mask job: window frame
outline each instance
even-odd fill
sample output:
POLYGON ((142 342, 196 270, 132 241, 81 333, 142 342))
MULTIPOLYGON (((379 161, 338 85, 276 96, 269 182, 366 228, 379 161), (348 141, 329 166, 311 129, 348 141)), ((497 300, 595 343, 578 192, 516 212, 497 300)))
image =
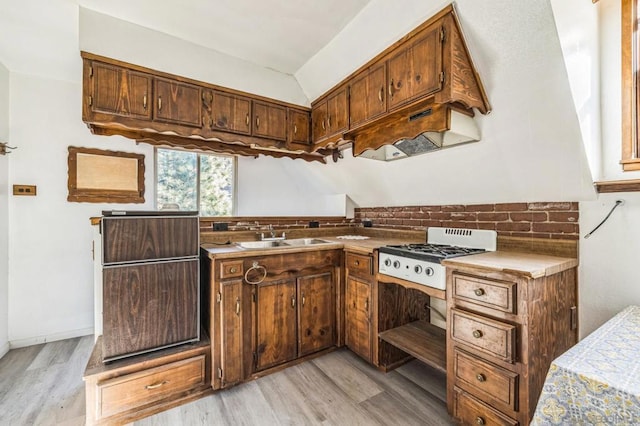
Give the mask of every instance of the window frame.
POLYGON ((192 150, 182 149, 175 147, 154 147, 154 206, 156 210, 159 210, 158 205, 158 198, 157 194, 158 188, 158 169, 157 165, 158 157, 158 150, 168 150, 179 151, 198 154, 196 165, 197 173, 197 186, 196 190, 197 194, 197 202, 199 217, 204 218, 233 217, 237 215, 237 189, 238 167, 238 160, 237 155, 221 154, 203 150, 192 150), (231 192, 232 196, 232 205, 231 214, 228 216, 202 216, 199 209, 200 205, 200 155, 214 156, 221 157, 231 158, 233 162, 232 184, 232 188, 231 192))
POLYGON ((621 75, 622 91, 621 95, 622 103, 622 156, 620 163, 624 171, 640 171, 640 148, 638 115, 640 98, 640 85, 638 80, 640 65, 640 57, 638 50, 638 0, 621 0, 621 75))

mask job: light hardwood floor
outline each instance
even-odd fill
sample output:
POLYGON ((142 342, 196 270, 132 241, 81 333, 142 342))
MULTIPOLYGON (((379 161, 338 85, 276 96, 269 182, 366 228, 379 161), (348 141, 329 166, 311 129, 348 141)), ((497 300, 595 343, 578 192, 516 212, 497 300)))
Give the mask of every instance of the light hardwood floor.
MULTIPOLYGON (((374 425, 439 425, 455 424, 446 411, 445 376, 416 360, 386 374, 371 367, 348 350, 342 349, 251 382, 246 383, 139 421, 134 425, 374 425)), ((88 336, 12 350, 0 360, 0 425, 83 425, 85 406, 82 374, 93 345, 93 336, 88 336)))

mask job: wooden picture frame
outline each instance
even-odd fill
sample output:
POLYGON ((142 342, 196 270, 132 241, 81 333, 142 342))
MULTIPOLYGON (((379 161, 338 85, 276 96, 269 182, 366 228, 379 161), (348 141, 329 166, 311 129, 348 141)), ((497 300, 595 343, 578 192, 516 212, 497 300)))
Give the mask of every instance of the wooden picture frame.
POLYGON ((68 150, 68 194, 67 201, 74 202, 107 203, 144 203, 144 174, 145 170, 144 161, 144 154, 140 154, 87 148, 74 147, 70 146, 68 150))

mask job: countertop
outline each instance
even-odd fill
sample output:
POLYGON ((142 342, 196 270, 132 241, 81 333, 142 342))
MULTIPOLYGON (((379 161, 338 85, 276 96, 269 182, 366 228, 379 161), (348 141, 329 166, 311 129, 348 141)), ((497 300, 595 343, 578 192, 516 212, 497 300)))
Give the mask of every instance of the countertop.
POLYGON ((513 252, 495 251, 443 260, 442 265, 449 267, 464 267, 490 271, 510 273, 531 278, 537 278, 551 275, 578 266, 578 260, 574 258, 559 257, 536 254, 513 252))
POLYGON ((233 243, 218 245, 211 243, 205 243, 201 245, 202 249, 207 251, 210 258, 226 258, 247 257, 289 253, 294 252, 341 249, 367 255, 372 254, 374 250, 382 246, 389 245, 416 243, 420 243, 425 241, 424 237, 409 238, 389 237, 370 237, 366 239, 342 239, 335 236, 316 236, 315 238, 327 241, 327 244, 319 244, 304 246, 279 247, 260 249, 249 249, 243 248, 233 243))

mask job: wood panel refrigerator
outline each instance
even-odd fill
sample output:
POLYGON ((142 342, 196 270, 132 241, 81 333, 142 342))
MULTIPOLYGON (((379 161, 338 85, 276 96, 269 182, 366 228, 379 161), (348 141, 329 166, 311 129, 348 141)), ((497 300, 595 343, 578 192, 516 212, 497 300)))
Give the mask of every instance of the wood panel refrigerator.
POLYGON ((197 212, 129 212, 104 212, 101 223, 102 243, 102 305, 103 361, 106 362, 198 340, 200 331, 199 268, 199 224, 197 212))

